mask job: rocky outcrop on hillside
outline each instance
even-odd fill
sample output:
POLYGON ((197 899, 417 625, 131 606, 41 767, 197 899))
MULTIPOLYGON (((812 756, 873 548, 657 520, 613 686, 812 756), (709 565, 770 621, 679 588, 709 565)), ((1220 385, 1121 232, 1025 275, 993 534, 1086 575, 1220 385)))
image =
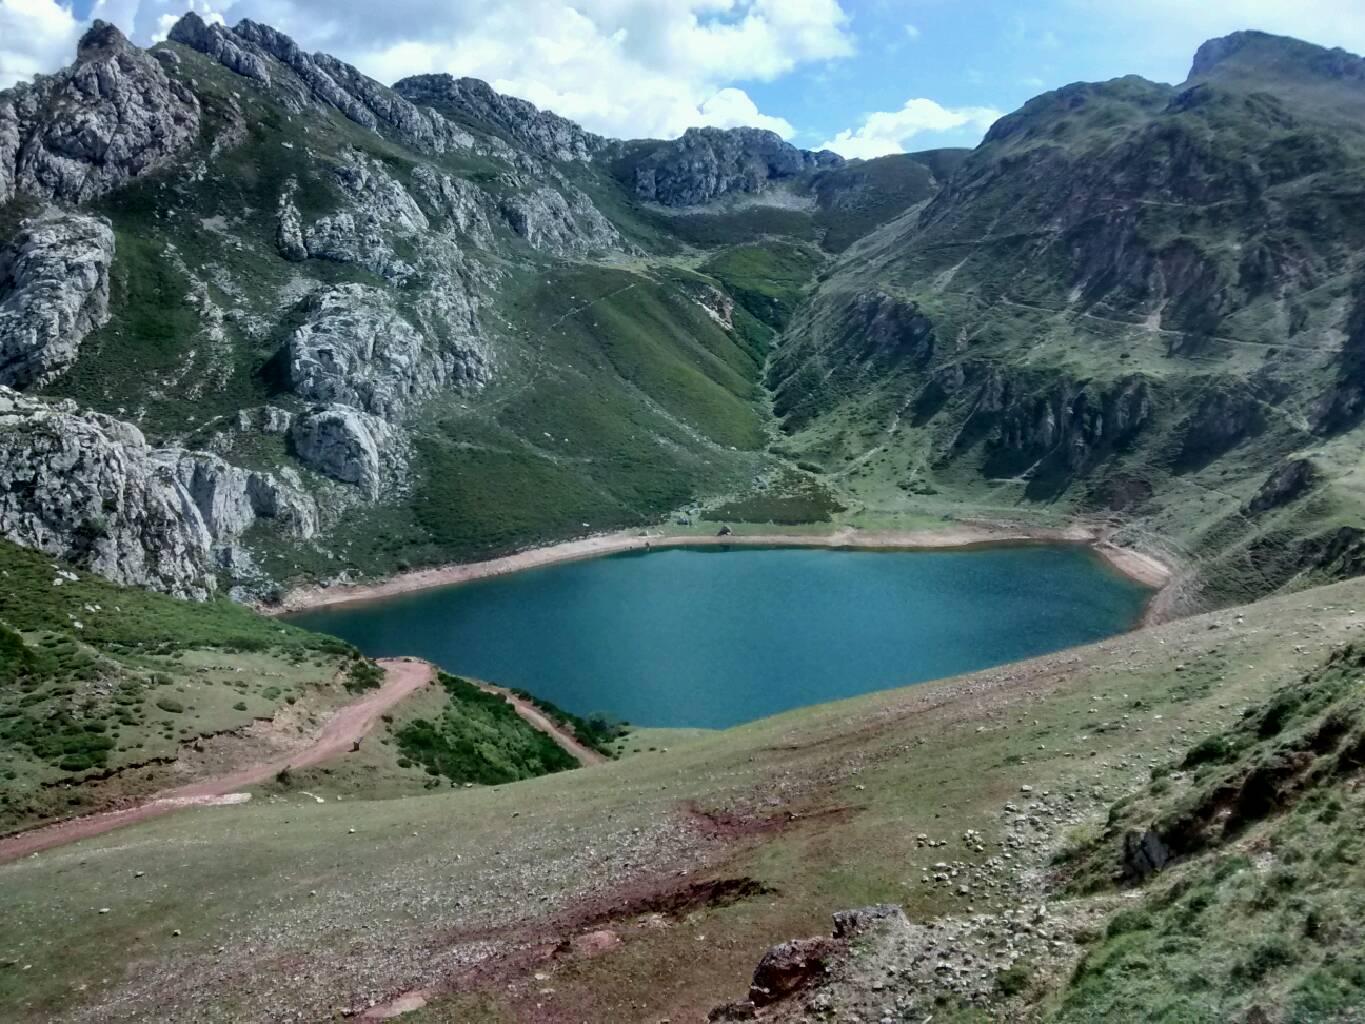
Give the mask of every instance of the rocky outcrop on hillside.
POLYGON ((6 244, 0 244, 0 385, 22 388, 46 382, 75 361, 83 337, 108 319, 109 271, 115 252, 114 233, 105 219, 51 210, 21 223, 18 234, 6 244))
POLYGON ((847 342, 861 359, 906 359, 922 363, 931 360, 936 352, 933 324, 914 301, 896 297, 879 288, 857 294, 849 307, 845 324, 847 342))
POLYGON ((326 288, 308 299, 306 319, 289 340, 289 376, 292 392, 312 402, 348 405, 391 421, 398 420, 410 404, 436 394, 452 375, 453 361, 429 350, 422 335, 394 309, 388 293, 369 285, 346 284, 326 288))
POLYGON ((336 405, 312 410, 296 418, 288 436, 296 455, 306 465, 317 472, 342 482, 355 485, 371 501, 379 497, 381 483, 401 476, 404 468, 394 452, 400 440, 398 432, 384 420, 347 406, 336 405))
POLYGON ((795 148, 773 132, 752 128, 691 128, 679 139, 663 142, 634 163, 630 181, 638 198, 672 207, 694 206, 732 194, 758 194, 770 188, 773 183, 811 171, 838 167, 844 163, 843 158, 827 150, 815 153, 795 148))
POLYGON ((587 161, 606 145, 608 141, 583 129, 574 122, 548 111, 542 111, 527 101, 497 93, 486 82, 471 78, 454 78, 447 74, 428 74, 404 78, 394 84, 394 91, 411 102, 428 106, 466 121, 473 121, 484 126, 496 137, 504 138, 517 148, 542 158, 558 161, 587 161))
POLYGON ((175 448, 151 448, 135 426, 108 416, 81 411, 71 402, 46 403, 0 387, 0 536, 62 558, 121 583, 144 586, 180 596, 202 598, 216 590, 218 570, 225 566, 249 566, 237 542, 258 520, 268 519, 298 538, 311 537, 317 526, 316 506, 301 490, 271 474, 241 470, 212 455, 175 448))
POLYGON ((961 440, 971 440, 989 423, 989 444, 996 452, 1009 455, 1010 467, 1000 466, 998 473, 1026 467, 1014 465, 1016 456, 1028 464, 1050 457, 1060 460, 1071 474, 1085 470, 1102 454, 1130 440, 1149 421, 1153 410, 1149 384, 1141 378, 1126 378, 1103 386, 1091 382, 1057 381, 1037 390, 1026 379, 1013 377, 990 366, 979 389, 971 417, 979 422, 959 436, 961 440))
POLYGON ((292 39, 269 26, 244 19, 229 31, 219 26, 207 26, 191 12, 174 27, 169 38, 207 54, 237 73, 259 78, 255 71, 266 66, 264 58, 272 58, 290 70, 306 91, 291 89, 276 76, 275 84, 296 97, 338 110, 351 120, 371 130, 391 132, 404 142, 420 152, 436 154, 473 148, 474 140, 469 134, 431 110, 417 107, 390 89, 359 73, 354 67, 324 54, 307 55, 292 39))
POLYGON ((199 15, 191 11, 180 18, 173 26, 168 36, 170 41, 182 44, 207 55, 237 74, 260 81, 268 86, 271 82, 266 60, 251 44, 239 39, 219 24, 207 25, 199 15))
POLYGON ((168 75, 160 62, 128 42, 116 27, 97 20, 81 40, 75 64, 57 73, 0 93, 0 204, 20 193, 75 203, 103 195, 131 179, 165 165, 198 139, 201 107, 191 89, 168 75))
POLYGON ((560 256, 575 256, 620 249, 623 243, 616 229, 596 208, 586 194, 566 183, 558 189, 546 186, 508 197, 499 208, 513 230, 534 248, 560 256))
POLYGON ((477 247, 487 249, 493 245, 494 240, 488 212, 495 205, 493 199, 477 185, 464 179, 438 173, 426 165, 420 165, 413 170, 414 191, 456 232, 477 247))

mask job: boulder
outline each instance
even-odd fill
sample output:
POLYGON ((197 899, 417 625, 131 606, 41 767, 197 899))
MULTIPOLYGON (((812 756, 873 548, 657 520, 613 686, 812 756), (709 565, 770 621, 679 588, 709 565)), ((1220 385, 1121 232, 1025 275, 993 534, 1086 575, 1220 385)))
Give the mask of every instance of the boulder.
POLYGON ((840 946, 835 940, 823 937, 787 941, 772 947, 766 952, 756 968, 749 992, 749 1000, 756 1006, 762 1007, 788 997, 823 975, 827 966, 840 946))
POLYGON ((833 936, 837 939, 848 939, 874 929, 899 926, 908 927, 909 922, 900 906, 895 904, 879 904, 861 908, 839 911, 833 915, 833 936))
POLYGON ((296 418, 289 436, 297 457, 311 469, 337 480, 356 485, 371 501, 378 497, 386 463, 385 450, 395 439, 395 431, 382 419, 346 406, 331 406, 313 410, 296 418))
POLYGON ((1143 881, 1155 873, 1159 872, 1168 864, 1172 857, 1172 853, 1162 838, 1156 831, 1149 829, 1144 831, 1132 830, 1125 834, 1123 842, 1122 869, 1123 878, 1128 881, 1143 881))

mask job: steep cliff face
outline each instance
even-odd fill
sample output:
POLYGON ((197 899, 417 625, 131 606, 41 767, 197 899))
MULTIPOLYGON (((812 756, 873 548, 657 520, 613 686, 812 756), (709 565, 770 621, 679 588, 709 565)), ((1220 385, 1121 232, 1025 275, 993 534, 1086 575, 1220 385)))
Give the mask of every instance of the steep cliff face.
POLYGON ((38 549, 122 583, 149 587, 186 597, 204 597, 216 589, 219 570, 233 565, 241 576, 245 559, 236 542, 259 520, 271 520, 284 532, 300 540, 310 537, 318 524, 314 500, 272 474, 244 471, 215 456, 176 448, 153 448, 133 425, 104 415, 80 412, 71 402, 47 403, 0 387, 0 534, 20 544, 38 549))
POLYGON ((199 136, 200 106, 191 89, 169 77, 157 59, 129 44, 117 28, 98 20, 81 40, 75 64, 53 76, 45 77, 0 94, 0 204, 20 192, 74 203, 104 194, 130 179, 164 166, 199 136))
POLYGON ((45 382, 75 362, 83 337, 108 319, 109 271, 116 248, 110 224, 104 219, 50 210, 22 222, 15 237, 0 248, 0 384, 20 388, 45 382))
POLYGON ((843 158, 827 150, 816 153, 797 149, 772 132, 750 128, 718 129, 693 127, 677 140, 655 144, 635 144, 646 147, 643 153, 631 156, 626 170, 638 198, 672 207, 696 206, 727 195, 763 193, 773 184, 816 170, 842 167, 843 158))

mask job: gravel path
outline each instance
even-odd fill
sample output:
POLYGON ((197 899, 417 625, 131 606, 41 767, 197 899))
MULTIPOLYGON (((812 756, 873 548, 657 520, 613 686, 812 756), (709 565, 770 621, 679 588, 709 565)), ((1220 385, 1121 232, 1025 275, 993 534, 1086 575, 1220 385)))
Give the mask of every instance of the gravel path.
POLYGON ((187 807, 236 803, 248 798, 239 791, 268 780, 286 768, 296 769, 315 765, 348 751, 368 733, 383 713, 435 679, 434 668, 426 662, 380 658, 386 677, 380 687, 336 711, 307 745, 282 756, 236 769, 232 772, 165 791, 133 806, 62 821, 0 839, 0 864, 187 807))

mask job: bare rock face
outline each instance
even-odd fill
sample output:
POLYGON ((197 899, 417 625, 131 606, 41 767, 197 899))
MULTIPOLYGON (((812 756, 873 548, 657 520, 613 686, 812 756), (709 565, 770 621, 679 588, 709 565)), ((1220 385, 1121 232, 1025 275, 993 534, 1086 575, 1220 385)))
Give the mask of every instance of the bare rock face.
POLYGON ((19 193, 76 203, 107 193, 132 178, 163 166, 199 137, 200 105, 190 89, 168 75, 161 62, 128 42, 116 27, 97 20, 80 42, 76 63, 60 72, 0 93, 0 204, 19 193))
MULTIPOLYGON (((268 26, 244 19, 230 31, 231 45, 259 59, 267 56, 286 66, 301 81, 316 102, 337 109, 354 122, 376 132, 383 126, 398 135, 405 143, 426 154, 473 148, 474 138, 436 112, 412 104, 399 93, 361 74, 356 68, 325 54, 307 55, 291 38, 268 26)), ((214 57, 238 73, 249 73, 240 70, 227 47, 219 48, 215 37, 230 35, 220 29, 203 37, 191 24, 177 40, 214 57)))
POLYGON ((1125 834, 1123 846, 1122 877, 1128 881, 1142 881, 1163 869, 1172 858, 1172 853, 1158 833, 1151 829, 1144 831, 1131 831, 1125 834))
POLYGON ((932 321, 922 313, 914 301, 897 298, 879 289, 858 293, 850 306, 846 322, 846 342, 863 358, 909 359, 921 363, 928 362, 935 355, 935 335, 932 321))
POLYGON ((109 318, 109 271, 116 245, 110 224, 104 219, 53 210, 23 222, 14 240, 0 248, 0 384, 20 388, 45 383, 74 362, 84 336, 109 318))
POLYGON ((423 336, 406 320, 397 313, 387 292, 364 284, 343 284, 324 289, 310 300, 306 322, 293 334, 289 344, 289 369, 292 391, 314 402, 347 405, 391 421, 398 419, 410 403, 438 393, 450 375, 451 365, 438 354, 428 350, 423 336))
POLYGON ((452 228, 480 248, 490 248, 493 244, 493 234, 487 211, 494 206, 492 198, 475 184, 464 179, 442 174, 438 176, 428 165, 422 164, 413 169, 413 180, 416 191, 430 206, 446 219, 452 228))
MULTIPOLYGON (((347 209, 321 218, 303 229, 302 245, 310 257, 363 265, 392 283, 402 283, 413 275, 415 268, 396 253, 390 239, 394 237, 411 237, 425 233, 430 227, 428 219, 411 195, 374 160, 353 152, 336 170, 337 183, 349 201, 347 209)), ((281 245, 292 245, 292 198, 282 200, 280 223, 281 245)))
POLYGON ((680 138, 662 144, 635 166, 633 184, 637 197, 674 208, 702 204, 729 194, 743 193, 754 194, 766 191, 774 181, 791 178, 808 171, 843 166, 843 158, 827 150, 815 153, 795 148, 773 132, 752 128, 691 128, 680 138))
POLYGON ((561 161, 587 161, 607 144, 605 139, 583 129, 574 122, 548 111, 542 111, 527 101, 499 94, 485 82, 471 78, 456 79, 447 74, 429 74, 405 78, 395 83, 393 90, 411 102, 433 107, 438 111, 449 111, 487 125, 494 133, 509 137, 520 147, 542 158, 561 161))
POLYGON ((234 37, 232 33, 219 24, 207 25, 197 13, 191 11, 180 18, 172 28, 168 36, 171 41, 182 44, 211 57, 237 74, 258 80, 267 85, 271 82, 266 61, 253 48, 234 37))
POLYGON ((284 258, 293 261, 300 261, 308 258, 309 253, 304 241, 301 215, 294 202, 294 196, 297 190, 297 182, 291 178, 280 196, 277 211, 276 245, 279 252, 284 258))
POLYGON ((311 536, 317 525, 313 500, 272 475, 242 470, 212 455, 174 448, 153 450, 134 426, 101 414, 80 412, 72 402, 44 403, 0 387, 0 534, 16 543, 62 557, 119 583, 149 587, 179 596, 201 599, 216 590, 218 567, 243 561, 235 542, 260 519, 274 519, 298 537, 311 536))
POLYGON ((619 234, 581 190, 566 183, 557 190, 548 186, 509 197, 502 204, 501 209, 509 225, 534 248, 560 256, 578 255, 621 249, 623 244, 619 234))
POLYGON ((397 468, 390 459, 391 450, 398 438, 396 430, 382 419, 346 406, 330 406, 314 410, 297 418, 290 432, 290 438, 296 454, 303 463, 319 473, 356 486, 371 500, 376 500, 386 474, 396 476, 397 468))
POLYGON ((1320 483, 1322 474, 1310 459, 1303 458, 1293 458, 1286 461, 1272 471, 1257 492, 1245 505, 1247 513, 1256 514, 1285 506, 1316 487, 1320 483))

